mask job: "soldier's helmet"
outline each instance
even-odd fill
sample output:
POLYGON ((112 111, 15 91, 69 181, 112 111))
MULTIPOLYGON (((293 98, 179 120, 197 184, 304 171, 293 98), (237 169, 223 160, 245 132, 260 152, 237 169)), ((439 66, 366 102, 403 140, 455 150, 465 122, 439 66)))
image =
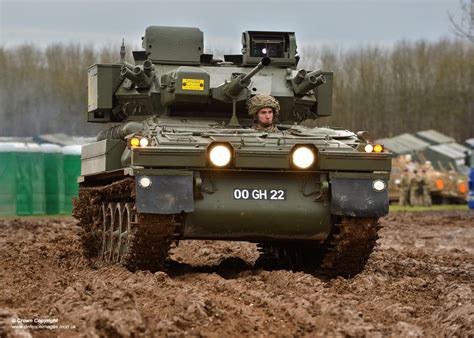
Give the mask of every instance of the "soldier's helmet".
POLYGON ((274 112, 274 117, 275 119, 279 117, 280 105, 278 101, 272 96, 263 94, 257 94, 247 101, 247 106, 249 115, 250 115, 256 119, 258 111, 263 108, 272 108, 274 112))

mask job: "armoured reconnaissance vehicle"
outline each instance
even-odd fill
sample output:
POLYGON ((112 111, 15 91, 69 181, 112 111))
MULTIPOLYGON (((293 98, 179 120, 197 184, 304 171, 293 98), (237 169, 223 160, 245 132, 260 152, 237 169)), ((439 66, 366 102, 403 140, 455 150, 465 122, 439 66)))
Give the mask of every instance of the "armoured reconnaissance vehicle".
POLYGON ((408 161, 404 155, 392 159, 392 169, 390 179, 388 186, 389 194, 389 198, 391 202, 398 202, 401 194, 400 185, 403 173, 406 169, 410 178, 414 176, 413 171, 423 172, 428 185, 433 204, 465 204, 468 197, 468 182, 467 177, 460 174, 453 170, 447 171, 443 171, 434 169, 430 162, 426 161, 422 164, 418 162, 412 162, 410 157, 408 161))
POLYGON ((142 40, 143 50, 133 52, 134 64, 122 60, 116 64, 95 64, 88 69, 88 122, 116 124, 99 133, 96 142, 83 147, 79 198, 75 202, 74 214, 84 229, 84 242, 89 256, 100 256, 106 261, 124 265, 131 270, 162 268, 172 242, 184 239, 233 240, 256 242, 261 252, 261 261, 271 261, 295 268, 313 266, 343 275, 354 275, 363 268, 377 240, 378 219, 388 213, 388 183, 392 157, 381 146, 369 143, 366 131, 355 133, 340 128, 316 127, 315 119, 331 115, 333 73, 329 71, 299 69, 295 34, 291 32, 246 31, 242 35, 242 54, 226 56, 221 60, 203 52, 203 34, 198 28, 153 26, 147 28, 142 40), (246 106, 249 98, 257 94, 270 94, 279 101, 281 108, 277 130, 269 132, 255 130, 246 106))

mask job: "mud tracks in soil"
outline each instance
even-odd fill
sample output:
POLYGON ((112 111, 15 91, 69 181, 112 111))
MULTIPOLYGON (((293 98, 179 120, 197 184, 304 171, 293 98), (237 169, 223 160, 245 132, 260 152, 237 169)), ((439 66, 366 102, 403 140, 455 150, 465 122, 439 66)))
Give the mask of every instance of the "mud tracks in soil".
MULTIPOLYGON (((54 332, 62 336, 75 336, 79 334, 117 336, 177 335, 181 334, 234 336, 239 335, 325 335, 474 336, 473 280, 474 214, 469 212, 437 212, 433 213, 402 213, 391 215, 383 219, 377 248, 363 272, 351 279, 328 279, 322 274, 311 274, 300 271, 274 270, 269 267, 254 265, 258 257, 256 246, 248 243, 185 241, 173 249, 167 273, 143 271, 132 273, 121 267, 108 266, 84 258, 80 241, 80 229, 71 218, 37 218, 0 220, 0 336, 22 333, 12 327, 12 319, 57 318, 62 325, 74 325, 77 329, 54 332)), ((28 329, 23 333, 46 337, 52 332, 28 329)))

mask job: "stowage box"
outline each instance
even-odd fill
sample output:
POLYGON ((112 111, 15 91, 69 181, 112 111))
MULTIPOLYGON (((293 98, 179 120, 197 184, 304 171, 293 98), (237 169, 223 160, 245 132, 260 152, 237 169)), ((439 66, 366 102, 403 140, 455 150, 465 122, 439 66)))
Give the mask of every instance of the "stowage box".
POLYGON ((85 145, 82 147, 81 160, 81 175, 85 175, 113 170, 122 168, 121 157, 126 145, 124 140, 107 139, 94 143, 85 145))
POLYGON ((121 65, 117 64, 95 64, 88 69, 88 122, 110 122, 110 112, 113 106, 113 95, 120 84, 122 80, 120 76, 120 71, 121 65))

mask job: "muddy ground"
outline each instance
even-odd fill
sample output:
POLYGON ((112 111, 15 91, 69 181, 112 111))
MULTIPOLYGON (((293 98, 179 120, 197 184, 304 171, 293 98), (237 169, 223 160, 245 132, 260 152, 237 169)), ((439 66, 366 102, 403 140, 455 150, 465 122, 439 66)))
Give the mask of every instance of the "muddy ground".
POLYGON ((214 336, 297 335, 320 336, 474 336, 473 282, 474 278, 474 212, 446 212, 397 213, 384 218, 378 247, 363 272, 351 279, 336 278, 330 279, 317 274, 257 268, 253 265, 258 256, 255 245, 244 243, 181 242, 178 248, 173 249, 172 261, 167 272, 144 272, 132 273, 121 267, 104 266, 99 262, 90 262, 82 257, 79 235, 81 230, 72 218, 45 219, 33 218, 0 220, 0 336, 118 336, 193 335, 214 336))

